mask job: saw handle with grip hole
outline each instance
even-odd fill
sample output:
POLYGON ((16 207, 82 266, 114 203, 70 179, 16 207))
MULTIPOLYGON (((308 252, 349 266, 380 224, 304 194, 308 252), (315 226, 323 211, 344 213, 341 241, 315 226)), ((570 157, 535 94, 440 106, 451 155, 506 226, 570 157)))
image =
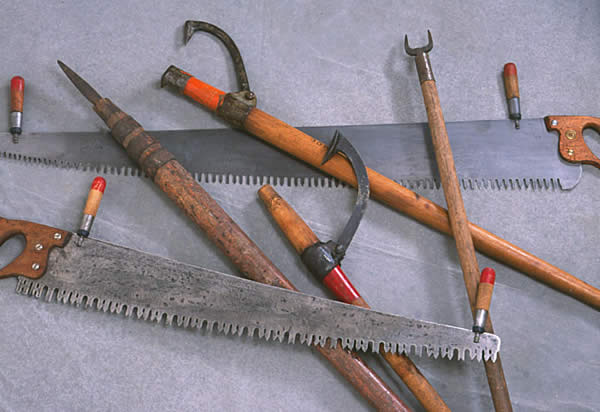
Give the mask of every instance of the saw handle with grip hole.
POLYGON ((19 220, 10 220, 0 217, 0 246, 9 239, 15 236, 21 235, 25 237, 26 243, 25 247, 19 256, 6 266, 0 270, 0 279, 3 278, 17 276, 24 276, 33 279, 40 278, 46 271, 49 253, 52 248, 57 247, 64 247, 70 238, 70 233, 66 231, 31 222, 19 220))
POLYGON ((600 168, 600 160, 588 147, 583 137, 583 129, 591 128, 600 134, 600 118, 588 116, 547 116, 544 118, 546 126, 549 131, 557 131, 559 135, 559 152, 562 158, 569 162, 587 164, 600 168))

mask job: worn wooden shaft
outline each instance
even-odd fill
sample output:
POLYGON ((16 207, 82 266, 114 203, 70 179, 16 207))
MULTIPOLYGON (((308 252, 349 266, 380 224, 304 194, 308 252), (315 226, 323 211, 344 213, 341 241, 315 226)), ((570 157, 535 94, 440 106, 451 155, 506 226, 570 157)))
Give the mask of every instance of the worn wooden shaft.
MULTIPOLYGON (((299 254, 303 253, 305 249, 320 241, 317 236, 291 206, 269 185, 264 185, 258 192, 259 196, 279 227, 299 254)), ((409 389, 427 411, 446 411, 450 410, 438 393, 423 375, 409 357, 405 355, 399 355, 381 351, 382 356, 403 381, 409 389)), ((340 299, 347 303, 369 309, 367 302, 360 296, 356 296, 352 299, 340 299)), ((343 295, 335 291, 336 296, 343 295)), ((348 281, 350 287, 355 288, 348 281)))
MULTIPOLYGON (((539 281, 544 283, 589 305, 596 309, 600 309, 600 290, 476 225, 469 223, 473 241, 476 248, 483 253, 516 269, 539 281)), ((356 186, 356 181, 351 167, 339 154, 322 166, 321 162, 327 150, 326 145, 284 122, 254 107, 242 119, 244 129, 264 141, 313 166, 351 185, 356 186)), ((416 219, 445 234, 452 235, 447 212, 444 208, 371 169, 367 169, 371 188, 371 196, 385 204, 416 219)), ((163 84, 173 85, 182 93, 222 116, 219 110, 223 105, 225 93, 195 78, 172 65, 163 76, 163 84)))
MULTIPOLYGON (((102 99, 93 108, 110 128, 112 136, 125 148, 128 154, 161 189, 172 200, 193 220, 234 264, 245 277, 263 283, 292 290, 296 290, 292 284, 275 266, 258 247, 179 162, 151 136, 132 118, 117 107, 108 99, 102 99)), ((409 409, 379 376, 366 365, 359 356, 340 347, 332 348, 315 346, 316 350, 332 363, 335 368, 377 409, 391 411, 408 411, 409 409)))
MULTIPOLYGON (((477 286, 479 278, 479 269, 474 246, 464 205, 443 115, 435 81, 431 80, 421 81, 421 87, 425 105, 436 159, 448 208, 448 214, 451 230, 454 236, 460 263, 473 317, 475 318, 475 308, 477 296, 477 286)), ((494 406, 496 411, 512 411, 512 406, 499 355, 496 362, 485 361, 485 368, 494 406)), ((486 331, 493 333, 491 318, 488 314, 486 324, 486 331)))
POLYGON ((435 81, 429 80, 422 82, 421 86, 429 123, 429 127, 434 149, 437 164, 448 209, 448 216, 452 233, 454 237, 472 311, 474 314, 478 280, 480 273, 474 246, 462 197, 453 157, 441 108, 435 81))

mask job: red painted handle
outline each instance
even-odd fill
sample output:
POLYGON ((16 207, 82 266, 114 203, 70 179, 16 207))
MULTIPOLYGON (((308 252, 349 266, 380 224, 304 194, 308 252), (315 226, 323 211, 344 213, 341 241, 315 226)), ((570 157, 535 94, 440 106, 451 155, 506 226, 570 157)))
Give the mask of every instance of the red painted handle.
POLYGON ((84 215, 96 216, 98 210, 106 187, 106 182, 104 178, 100 177, 96 177, 92 183, 88 196, 84 210, 84 215))
POLYGON ((24 90, 24 79, 20 76, 16 76, 11 79, 10 92, 11 90, 11 112, 23 112, 24 90))
POLYGON ((355 301, 360 298, 360 295, 342 270, 340 266, 338 265, 323 278, 323 284, 335 295, 337 299, 349 304, 354 304, 355 301))

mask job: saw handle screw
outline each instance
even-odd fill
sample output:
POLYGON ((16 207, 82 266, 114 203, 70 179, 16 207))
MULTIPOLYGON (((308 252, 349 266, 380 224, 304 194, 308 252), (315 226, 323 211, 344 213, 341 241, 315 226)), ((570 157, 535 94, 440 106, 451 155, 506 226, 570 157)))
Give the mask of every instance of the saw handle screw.
POLYGON ((473 342, 478 343, 480 339, 480 334, 485 332, 484 326, 486 322, 491 302, 495 280, 495 271, 491 268, 487 267, 482 270, 480 280, 477 291, 477 296, 475 308, 476 309, 475 318, 472 330, 475 334, 473 342))
POLYGON ((520 128, 521 113, 520 102, 520 98, 518 82, 517 69, 514 63, 505 64, 503 73, 506 97, 508 104, 509 114, 509 118, 515 121, 516 130, 520 128))
POLYGON ((96 177, 92 183, 84 209, 83 215, 79 230, 77 232, 78 236, 76 242, 77 247, 83 244, 84 239, 88 237, 103 196, 106 186, 106 182, 104 178, 100 177, 96 177))

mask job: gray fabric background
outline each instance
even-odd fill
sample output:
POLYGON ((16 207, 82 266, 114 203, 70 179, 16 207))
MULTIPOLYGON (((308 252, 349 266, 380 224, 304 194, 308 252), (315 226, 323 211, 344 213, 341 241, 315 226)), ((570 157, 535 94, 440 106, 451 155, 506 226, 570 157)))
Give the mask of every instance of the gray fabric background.
MULTIPOLYGON (((260 108, 294 125, 356 124, 425 121, 425 112, 413 61, 402 52, 405 32, 415 46, 426 42, 426 29, 432 29, 435 45, 431 57, 446 120, 502 119, 507 116, 501 77, 502 64, 511 60, 518 64, 524 118, 555 114, 598 114, 598 23, 600 4, 594 1, 462 2, 323 1, 303 2, 71 2, 49 3, 23 1, 3 5, 3 23, 0 27, 5 93, 0 94, 0 107, 8 107, 8 81, 17 73, 26 78, 25 131, 104 130, 105 126, 54 63, 59 57, 148 129, 223 128, 225 124, 191 102, 159 88, 160 75, 171 63, 226 91, 237 87, 229 60, 218 41, 198 33, 187 47, 182 46, 182 24, 187 19, 207 20, 227 30, 240 47, 260 108)), ((14 294, 14 279, 0 281, 0 411, 58 410, 367 410, 369 405, 309 348, 172 329, 104 314, 47 304, 14 294)), ((496 330, 503 340, 502 358, 516 411, 597 411, 600 358, 597 353, 600 332, 598 312, 479 254, 481 266, 494 265, 499 275, 492 307, 496 330)), ((364 297, 377 309, 469 327, 470 322, 462 278, 452 240, 373 202, 343 265, 364 297)), ((573 192, 465 191, 465 203, 471 220, 594 285, 599 285, 597 270, 599 171, 585 166, 583 180, 573 192)), ((233 274, 235 270, 148 180, 107 175, 108 187, 93 233, 97 237, 233 274)), ((2 159, 0 164, 1 216, 31 220, 67 229, 76 229, 92 174, 36 167, 2 159)), ((205 184, 207 188, 300 290, 324 296, 322 289, 308 275, 259 202, 254 186, 205 184)), ((482 366, 472 362, 414 359, 454 411, 492 409, 482 366)), ((351 209, 353 191, 277 187, 322 239, 337 235, 351 209)), ((374 356, 365 357, 409 404, 419 411, 419 405, 397 378, 374 356)), ((20 242, 10 241, 0 251, 2 259, 15 254, 20 242)), ((419 191, 443 205, 442 191, 419 191)), ((600 146, 596 134, 587 140, 593 148, 600 146)), ((0 130, 8 128, 7 116, 0 118, 0 130)))

